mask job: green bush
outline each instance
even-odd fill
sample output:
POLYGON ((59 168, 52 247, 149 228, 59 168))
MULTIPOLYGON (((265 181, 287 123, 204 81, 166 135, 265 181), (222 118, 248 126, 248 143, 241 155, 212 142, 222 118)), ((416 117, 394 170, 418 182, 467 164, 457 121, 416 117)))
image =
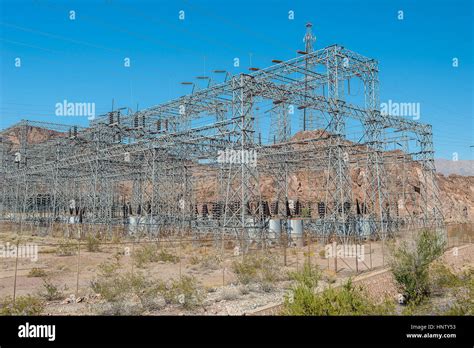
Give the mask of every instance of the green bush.
POLYGON ((37 268, 35 267, 30 270, 27 276, 30 277, 42 277, 46 276, 46 272, 42 269, 41 268, 37 268))
POLYGON ((161 308, 160 296, 161 294, 161 283, 147 279, 143 274, 137 272, 133 273, 129 272, 122 274, 118 273, 119 265, 118 263, 104 263, 99 266, 99 271, 97 276, 91 283, 91 289, 96 293, 101 295, 101 298, 107 301, 106 306, 100 306, 100 314, 115 315, 137 315, 142 313, 147 310, 153 310, 161 308), (139 303, 133 302, 138 299, 139 303))
POLYGON ((90 252, 99 252, 100 250, 100 240, 94 236, 90 234, 87 236, 86 243, 87 251, 90 252))
POLYGON ((444 248, 444 242, 443 237, 434 231, 428 230, 423 230, 416 236, 415 240, 410 243, 403 241, 400 245, 392 247, 390 265, 395 280, 398 284, 401 291, 408 302, 420 303, 424 301, 430 292, 429 273, 429 267, 432 262, 442 255, 444 248))
POLYGON ((312 217, 311 216, 311 211, 310 207, 304 207, 303 209, 302 207, 301 213, 301 217, 306 218, 312 217))
POLYGON ((174 255, 175 254, 170 253, 163 249, 159 249, 156 244, 146 244, 135 250, 132 256, 135 263, 137 267, 142 268, 145 264, 153 262, 160 262, 158 261, 166 262, 175 263, 179 262, 179 257, 174 255))
POLYGON ((220 268, 222 261, 222 259, 220 255, 214 254, 210 254, 212 255, 207 255, 202 257, 200 261, 201 267, 205 269, 212 269, 214 270, 220 268))
POLYGON ((448 285, 449 287, 454 286, 455 301, 452 305, 446 312, 441 314, 448 315, 463 315, 474 316, 474 273, 472 268, 469 268, 466 272, 457 277, 457 281, 453 282, 449 282, 448 285))
POLYGON ((57 286, 53 284, 50 280, 49 280, 45 278, 43 280, 43 285, 44 291, 40 292, 40 297, 41 297, 47 301, 51 301, 58 300, 64 297, 62 293, 57 286))
POLYGON ((443 292, 444 289, 457 287, 463 285, 461 278, 454 274, 452 270, 444 264, 440 262, 433 262, 429 269, 429 285, 431 290, 437 292, 443 292))
POLYGON ((40 298, 30 295, 16 297, 15 303, 13 303, 13 299, 9 296, 5 298, 0 301, 0 315, 9 316, 14 315, 18 316, 21 315, 28 316, 39 315, 43 312, 44 308, 44 302, 40 298))
POLYGON ((57 245, 56 254, 59 256, 70 256, 75 254, 77 250, 78 246, 76 241, 69 239, 64 239, 60 241, 58 247, 57 245))
POLYGON ((257 278, 258 268, 258 264, 255 258, 250 256, 245 256, 243 260, 239 261, 234 261, 232 264, 232 269, 237 278, 240 283, 244 284, 248 284, 253 281, 257 278))
POLYGON ((192 256, 189 261, 191 265, 196 265, 200 263, 201 259, 197 256, 192 256))
POLYGON ((166 251, 167 250, 162 249, 158 254, 158 261, 173 263, 178 263, 180 259, 179 258, 179 257, 173 254, 166 251))
POLYGON ((278 265, 277 257, 271 254, 265 254, 261 255, 245 255, 243 259, 234 261, 232 264, 232 270, 236 276, 239 283, 246 285, 252 282, 260 283, 265 291, 269 291, 273 288, 273 284, 280 279, 280 269, 278 265))
POLYGON ((439 262, 434 262, 430 267, 429 275, 430 281, 430 297, 426 297, 423 302, 409 302, 402 312, 403 315, 474 315, 474 284, 473 269, 470 268, 460 273, 455 273, 447 266, 439 262))
POLYGON ((305 262, 301 271, 297 272, 289 272, 289 278, 297 282, 297 284, 308 287, 310 289, 314 289, 316 288, 321 277, 321 273, 318 267, 314 266, 307 262, 305 262))
POLYGON ((118 273, 119 264, 115 262, 111 263, 106 262, 98 265, 98 275, 95 279, 91 281, 91 287, 94 292, 101 295, 102 298, 107 301, 115 301, 127 295, 130 291, 131 285, 130 287, 129 281, 130 281, 129 277, 124 277, 118 273))
POLYGON ((307 286, 311 282, 299 282, 294 286, 290 295, 285 296, 285 299, 282 314, 287 315, 314 315, 318 316, 339 315, 388 315, 394 313, 394 303, 386 300, 381 304, 375 304, 370 301, 366 293, 359 287, 354 287, 350 280, 340 288, 327 288, 320 293, 315 293, 314 288, 307 286))
POLYGON ((191 276, 182 276, 178 279, 175 279, 170 282, 159 281, 157 287, 158 291, 163 297, 167 303, 179 304, 187 309, 191 309, 201 305, 204 299, 204 292, 198 286, 195 278, 191 276))

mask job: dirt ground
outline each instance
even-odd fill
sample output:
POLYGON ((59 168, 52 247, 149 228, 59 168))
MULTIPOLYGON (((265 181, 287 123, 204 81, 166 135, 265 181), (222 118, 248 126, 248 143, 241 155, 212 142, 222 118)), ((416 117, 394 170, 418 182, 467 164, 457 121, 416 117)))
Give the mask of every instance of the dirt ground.
MULTIPOLYGON (((212 240, 192 241, 183 237, 164 238, 157 240, 143 239, 132 241, 128 238, 101 240, 98 251, 88 251, 87 241, 82 238, 80 246, 77 239, 71 239, 69 247, 74 253, 68 256, 59 256, 65 238, 33 235, 33 229, 21 230, 20 245, 37 245, 38 257, 37 261, 24 257, 2 257, 0 267, 0 298, 12 296, 15 288, 16 296, 31 294, 36 295, 44 290, 43 277, 49 279, 62 293, 62 299, 47 302, 44 314, 55 315, 95 315, 94 305, 101 301, 91 288, 91 283, 98 274, 98 265, 118 260, 122 272, 138 272, 150 279, 170 280, 185 275, 196 277, 199 285, 206 293, 203 305, 191 311, 185 310, 178 305, 168 305, 146 314, 158 315, 201 314, 228 315, 241 315, 273 303, 281 302, 291 285, 287 276, 288 272, 300 269, 305 261, 319 266, 324 275, 322 285, 329 283, 337 283, 361 273, 384 267, 387 262, 387 246, 379 241, 363 241, 360 257, 325 257, 326 244, 313 240, 305 245, 293 246, 285 248, 280 245, 270 246, 265 249, 253 245, 246 253, 253 254, 271 253, 275 256, 281 276, 271 289, 264 289, 258 284, 249 284, 243 289, 232 269, 233 262, 244 258, 244 253, 236 250, 236 244, 226 243, 224 250, 214 245, 212 240), (161 261, 145 263, 139 267, 131 256, 146 244, 155 244, 158 248, 175 257, 174 262, 161 261), (42 276, 31 276, 32 268, 44 271, 42 276)), ((13 245, 17 244, 18 226, 3 223, 0 227, 0 245, 13 245)))

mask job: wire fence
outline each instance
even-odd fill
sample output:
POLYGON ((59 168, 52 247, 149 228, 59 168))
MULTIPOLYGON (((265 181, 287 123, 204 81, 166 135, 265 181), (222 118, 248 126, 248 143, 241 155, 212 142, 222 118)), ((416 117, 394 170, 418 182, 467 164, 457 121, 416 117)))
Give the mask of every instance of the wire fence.
MULTIPOLYGON (((62 289, 78 297, 91 293, 91 283, 96 276, 100 265, 109 262, 117 262, 121 272, 144 273, 148 277, 165 280, 185 275, 195 277, 203 286, 210 287, 225 286, 238 283, 233 265, 243 261, 248 255, 259 256, 272 255, 277 266, 283 271, 296 271, 301 269, 305 263, 318 267, 327 275, 333 278, 350 277, 365 272, 386 267, 389 259, 388 241, 378 240, 355 240, 344 243, 316 236, 294 236, 287 240, 281 238, 268 238, 265 243, 259 243, 250 238, 217 238, 207 235, 197 237, 183 233, 179 235, 164 235, 158 238, 124 236, 120 233, 100 233, 100 229, 89 226, 86 231, 75 226, 70 238, 46 236, 35 236, 30 225, 16 226, 12 224, 2 224, 0 228, 0 243, 3 259, 0 274, 0 297, 35 293, 39 292, 44 285, 42 280, 45 276, 62 289)), ((446 248, 452 248, 471 243, 474 227, 472 223, 447 225, 446 248)), ((399 237, 410 238, 416 231, 411 231, 399 237)))

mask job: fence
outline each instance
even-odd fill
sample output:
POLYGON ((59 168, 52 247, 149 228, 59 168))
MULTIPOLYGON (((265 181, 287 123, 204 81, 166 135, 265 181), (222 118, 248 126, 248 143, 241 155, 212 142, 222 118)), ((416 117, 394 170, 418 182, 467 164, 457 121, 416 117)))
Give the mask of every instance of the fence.
MULTIPOLYGON (((266 243, 256 243, 249 239, 229 238, 216 239, 211 236, 192 237, 183 233, 179 235, 164 235, 158 238, 124 236, 116 230, 106 234, 93 226, 76 226, 69 231, 70 238, 61 238, 50 236, 32 236, 33 226, 4 224, 1 227, 0 241, 3 245, 3 264, 0 273, 0 297, 11 295, 15 300, 16 296, 40 291, 44 285, 40 277, 35 277, 35 273, 42 275, 46 274, 50 280, 64 291, 65 295, 69 293, 79 297, 91 292, 91 282, 97 275, 98 266, 105 262, 117 261, 122 272, 145 272, 149 278, 165 280, 185 275, 194 276, 205 288, 225 286, 238 282, 233 271, 233 263, 242 260, 248 255, 273 255, 277 264, 282 271, 300 270, 305 262, 316 265, 329 277, 342 278, 385 267, 389 258, 386 241, 359 240, 340 245, 337 241, 327 243, 325 239, 314 236, 302 236, 294 238, 289 242, 278 239, 268 239, 266 243), (147 260, 147 253, 154 253, 152 263, 147 260)), ((473 233, 473 224, 457 224, 448 226, 447 247, 450 248, 470 243, 473 233)))

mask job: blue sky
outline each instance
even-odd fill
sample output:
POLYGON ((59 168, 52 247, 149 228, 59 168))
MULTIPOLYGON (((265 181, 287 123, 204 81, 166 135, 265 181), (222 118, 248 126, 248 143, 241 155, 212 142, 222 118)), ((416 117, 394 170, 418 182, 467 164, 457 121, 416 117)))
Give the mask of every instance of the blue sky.
POLYGON ((312 21, 317 39, 315 47, 320 48, 336 43, 379 61, 381 101, 416 102, 421 104, 421 122, 434 124, 436 156, 451 159, 455 151, 461 159, 473 159, 474 131, 473 118, 473 6, 471 0, 448 0, 412 1, 392 0, 284 1, 236 0, 207 1, 189 0, 163 1, 91 0, 87 1, 0 0, 0 128, 4 128, 24 118, 61 123, 87 125, 87 118, 54 116, 55 104, 63 100, 95 102, 97 114, 109 111, 114 97, 115 105, 145 108, 188 93, 190 88, 179 83, 188 81, 199 75, 209 75, 213 69, 223 69, 233 73, 246 72, 249 66, 264 67, 270 65, 272 59, 291 59, 303 46, 302 39, 307 21, 312 21), (241 68, 233 68, 233 57, 240 57, 241 68), (126 57, 131 57, 131 68, 125 68, 122 61, 126 57), (69 10, 76 10, 76 21, 69 20, 69 10), (179 10, 185 10, 185 21, 179 21, 179 10), (404 10, 404 20, 397 20, 398 10, 404 10), (14 66, 16 57, 21 57, 21 68, 14 66), (459 66, 454 68, 451 61, 455 57, 459 59, 459 66), (287 19, 289 10, 294 11, 294 20, 287 19))

